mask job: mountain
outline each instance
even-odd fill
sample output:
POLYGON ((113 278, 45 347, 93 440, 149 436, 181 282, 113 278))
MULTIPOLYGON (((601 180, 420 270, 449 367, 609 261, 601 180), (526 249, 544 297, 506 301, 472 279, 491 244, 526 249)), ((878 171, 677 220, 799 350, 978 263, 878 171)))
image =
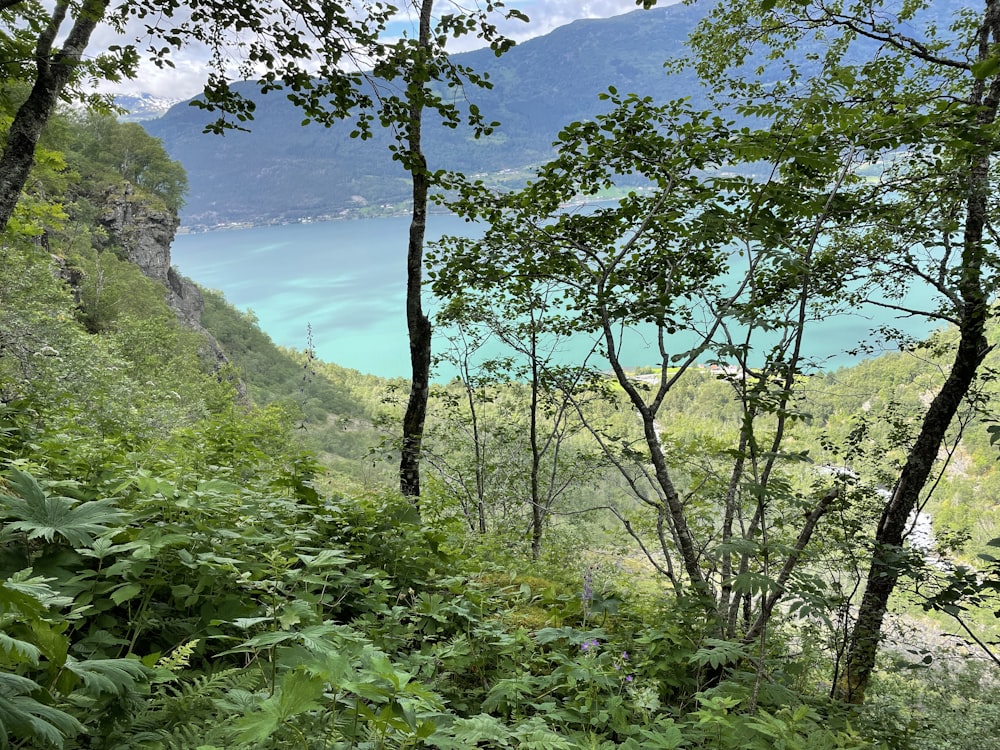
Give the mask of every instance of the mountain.
MULTIPOLYGON (((518 45, 498 60, 488 49, 456 55, 456 61, 490 74, 493 90, 469 90, 468 97, 477 103, 487 119, 502 122, 492 136, 476 141, 466 130, 427 126, 425 140, 431 165, 477 173, 517 169, 547 159, 560 128, 571 121, 592 116, 606 106, 597 96, 611 86, 664 99, 697 94, 701 89, 692 74, 668 76, 663 69, 663 60, 683 53, 684 39, 704 12, 702 8, 676 5, 604 19, 578 21, 518 45)), ((186 102, 174 106, 161 118, 143 124, 151 134, 161 139, 171 157, 180 161, 188 171, 190 190, 181 220, 189 226, 305 219, 407 201, 410 189, 404 171, 389 158, 387 133, 380 132, 368 142, 349 139, 349 123, 327 129, 319 125, 301 126, 302 113, 276 92, 259 98, 251 133, 231 132, 222 137, 201 133, 211 116, 186 102)), ((249 95, 254 87, 245 83, 241 89, 249 95)))
POLYGON ((136 122, 150 120, 160 117, 181 100, 176 98, 166 98, 147 93, 142 93, 135 95, 118 95, 114 96, 115 104, 125 110, 125 114, 121 116, 120 120, 136 122))
MULTIPOLYGON (((685 40, 711 4, 671 5, 600 20, 580 20, 518 45, 498 59, 487 49, 455 55, 455 61, 490 75, 492 90, 472 89, 464 93, 477 104, 487 120, 502 123, 491 136, 475 140, 467 129, 436 127, 431 117, 425 127, 425 147, 431 168, 457 169, 471 174, 514 172, 547 159, 560 129, 572 121, 589 118, 608 107, 598 96, 612 85, 621 93, 638 93, 662 101, 688 97, 696 108, 705 104, 705 88, 691 71, 667 73, 663 61, 685 55, 685 40)), ((318 125, 301 126, 303 114, 277 92, 258 97, 252 132, 230 132, 221 137, 201 133, 213 116, 188 102, 177 104, 159 119, 143 123, 149 132, 162 140, 170 156, 185 165, 191 190, 180 218, 188 227, 209 227, 230 223, 263 223, 366 214, 407 202, 410 190, 406 174, 389 156, 390 135, 380 130, 368 142, 350 139, 351 123, 342 123, 328 129, 318 125)), ((965 0, 939 0, 924 13, 942 29, 965 0)), ((794 52, 799 68, 808 72, 818 50, 801 49, 794 52)), ((873 42, 860 41, 857 48, 868 60, 873 42)), ((248 97, 255 93, 251 83, 236 86, 248 97)))

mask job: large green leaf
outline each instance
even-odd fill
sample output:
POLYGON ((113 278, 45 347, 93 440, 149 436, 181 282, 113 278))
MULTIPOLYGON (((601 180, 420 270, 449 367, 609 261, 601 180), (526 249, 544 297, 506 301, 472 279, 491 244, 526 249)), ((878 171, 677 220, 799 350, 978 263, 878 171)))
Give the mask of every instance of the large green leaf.
POLYGON ((8 482, 19 497, 0 494, 0 513, 14 520, 8 524, 7 529, 26 532, 28 539, 43 538, 51 543, 59 535, 75 548, 92 546, 95 537, 108 531, 108 525, 117 522, 122 518, 122 514, 110 500, 100 500, 80 502, 68 497, 46 494, 33 476, 13 468, 8 475, 8 482))
POLYGON ((244 743, 255 743, 270 738, 279 727, 296 715, 319 708, 317 701, 322 695, 324 690, 324 680, 296 669, 285 674, 281 684, 273 696, 261 702, 258 710, 244 716, 233 725, 238 734, 238 741, 244 743))
POLYGON ((34 644, 12 637, 6 633, 0 632, 0 652, 6 653, 7 657, 17 662, 28 662, 34 665, 38 665, 41 652, 34 644))
POLYGON ((66 663, 66 668, 83 682, 83 691, 92 695, 103 694, 124 695, 133 689, 135 684, 148 678, 152 672, 138 661, 127 659, 92 659, 81 661, 69 658, 66 663))
POLYGON ((59 595, 47 584, 53 579, 32 575, 32 569, 25 569, 14 574, 0 584, 0 612, 17 612, 27 620, 45 616, 48 610, 70 606, 74 602, 71 598, 59 595))
POLYGON ((457 719, 446 731, 442 731, 431 737, 429 742, 439 748, 477 747, 479 742, 485 742, 495 746, 510 747, 511 731, 498 718, 485 714, 478 714, 470 717, 457 719))
POLYGON ((23 741, 31 741, 30 745, 17 745, 34 747, 42 744, 60 748, 64 747, 64 738, 84 731, 84 727, 73 717, 53 707, 45 705, 30 695, 42 689, 37 683, 24 677, 0 672, 0 748, 7 748, 11 738, 18 738, 23 741))

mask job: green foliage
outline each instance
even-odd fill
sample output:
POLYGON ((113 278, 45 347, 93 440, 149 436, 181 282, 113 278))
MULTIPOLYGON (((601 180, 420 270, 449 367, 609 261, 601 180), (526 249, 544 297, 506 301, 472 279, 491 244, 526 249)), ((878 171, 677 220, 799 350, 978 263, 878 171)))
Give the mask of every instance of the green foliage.
MULTIPOLYGON (((377 486, 343 492, 306 447, 310 441, 359 474, 371 420, 394 415, 382 382, 315 361, 309 351, 281 352, 243 315, 210 294, 205 317, 249 386, 251 405, 222 374, 206 373, 195 338, 180 329, 156 288, 114 255, 93 253, 94 226, 66 224, 58 204, 38 199, 0 247, 0 733, 8 745, 104 748, 732 748, 926 748, 987 742, 997 733, 995 679, 983 669, 884 671, 870 712, 857 715, 824 698, 840 620, 849 611, 852 577, 881 507, 878 491, 905 455, 948 333, 912 356, 887 357, 849 371, 798 377, 804 400, 785 396, 780 348, 770 348, 774 366, 756 387, 693 366, 662 395, 639 374, 674 378, 677 363, 625 375, 616 388, 595 380, 571 394, 594 426, 590 435, 568 431, 561 451, 537 464, 564 492, 554 510, 613 507, 635 538, 661 533, 663 547, 641 560, 609 523, 553 516, 541 555, 529 564, 521 553, 530 504, 523 453, 532 393, 516 367, 494 362, 461 385, 442 386, 427 448, 436 451, 442 478, 418 515, 406 500, 377 486), (732 596, 736 631, 750 627, 744 604, 783 592, 787 603, 753 639, 728 636, 700 599, 649 568, 675 545, 642 494, 623 502, 653 458, 636 425, 627 387, 659 401, 671 420, 656 429, 666 468, 675 478, 694 531, 707 540, 698 565, 732 596), (814 464, 832 466, 844 489, 794 575, 782 577, 774 560, 789 553, 824 475, 814 464), (488 489, 494 534, 466 534, 480 487, 488 489), (716 536, 728 487, 736 486, 732 525, 750 529, 744 535, 716 536), (592 459, 594 440, 609 446, 604 458, 632 467, 612 483, 592 459), (470 395, 488 452, 478 456, 468 446, 470 395), (755 475, 733 482, 733 461, 753 463, 755 475), (769 448, 784 423, 789 443, 769 448), (63 280, 77 270, 84 280, 68 289, 63 280), (725 560, 747 564, 723 575, 725 560), (52 247, 35 243, 44 228, 52 247)), ((687 172, 715 162, 743 133, 711 118, 683 124, 686 109, 610 92, 612 114, 565 130, 561 155, 524 200, 486 206, 535 220, 576 193, 604 191, 609 161, 667 183, 682 175, 677 201, 658 204, 639 190, 611 209, 554 218, 570 249, 591 238, 612 254, 615 236, 663 208, 664 216, 596 291, 584 284, 548 309, 550 332, 594 325, 591 294, 627 322, 692 325, 690 307, 724 265, 713 244, 743 208, 734 196, 717 196, 687 172), (625 155, 615 133, 644 129, 652 121, 666 126, 625 155), (669 246, 682 230, 693 243, 691 256, 673 260, 669 246), (650 274, 650 252, 677 274, 650 274), (704 216, 688 213, 709 199, 704 216)), ((810 267, 786 242, 816 210, 801 190, 824 179, 836 144, 820 141, 815 154, 795 139, 786 144, 795 158, 763 203, 789 211, 787 225, 761 213, 743 237, 764 246, 756 303, 732 307, 735 321, 782 329, 781 307, 808 269, 834 293, 840 286, 824 254, 810 267)), ((988 430, 993 381, 985 377, 961 424, 968 462, 944 475, 929 509, 953 525, 997 476, 988 430)), ((97 119, 68 161, 96 182, 124 177, 149 190, 166 166, 136 133, 97 119), (135 149, 135 162, 105 151, 111 142, 135 149)), ((963 613, 995 606, 995 560, 983 557, 985 576, 960 568, 923 591, 928 606, 963 613)), ((552 386, 567 372, 554 370, 540 384, 536 428, 565 430, 552 386)), ((574 272, 571 256, 537 242, 528 270, 574 272)), ((74 180, 54 151, 39 171, 40 184, 64 188, 74 180)), ((983 511, 968 555, 990 552, 990 511, 983 511)), ((97 205, 77 192, 67 214, 91 221, 97 205)), ((467 254, 460 273, 496 273, 498 265, 467 254)), ((489 247, 500 254, 524 249, 504 234, 489 247)), ((507 329, 523 339, 544 328, 537 320, 507 329)), ((747 139, 747 154, 761 155, 767 145, 747 139)), ((536 295, 539 287, 519 281, 514 292, 536 295)), ((813 115, 832 114, 818 98, 813 115)))
POLYGON ((6 482, 16 495, 0 494, 0 512, 6 519, 5 529, 7 533, 22 532, 29 543, 35 539, 42 538, 49 543, 54 542, 57 535, 74 548, 88 547, 94 545, 95 537, 108 531, 108 524, 118 519, 119 515, 111 500, 96 500, 80 503, 72 498, 46 494, 32 476, 14 468, 6 482))
POLYGON ((966 658, 949 649, 941 651, 938 663, 928 669, 914 670, 901 665, 881 670, 873 686, 872 695, 860 718, 859 725, 869 730, 887 747, 902 750, 935 750, 946 747, 958 750, 976 750, 998 735, 996 704, 1000 690, 996 678, 996 669, 979 660, 966 658))
POLYGON ((187 187, 187 177, 180 163, 169 158, 160 142, 151 136, 137 123, 121 123, 112 115, 89 112, 71 119, 65 145, 68 166, 75 171, 81 182, 80 192, 88 196, 98 196, 124 181, 134 189, 136 198, 147 197, 174 213, 181 208, 187 187))
POLYGON ((293 352, 280 349, 258 327, 252 313, 241 313, 218 293, 207 289, 204 293, 205 305, 202 323, 218 340, 246 385, 255 403, 263 405, 280 400, 296 401, 309 422, 323 422, 329 417, 367 418, 365 399, 356 396, 354 390, 371 386, 373 379, 336 366, 316 362, 309 351, 293 352), (322 375, 315 370, 323 367, 322 375))
MULTIPOLYGON (((63 336, 62 362, 10 358, 9 366, 68 368, 90 347, 118 369, 119 381, 42 387, 38 379, 18 381, 33 400, 32 413, 14 399, 6 404, 0 442, 12 467, 4 493, 0 658, 10 681, 7 724, 17 737, 63 747, 268 747, 337 745, 465 747, 473 741, 497 747, 641 747, 758 746, 779 741, 829 747, 865 747, 856 735, 824 725, 834 714, 821 702, 805 711, 762 700, 758 713, 746 712, 747 678, 722 682, 717 697, 706 693, 706 676, 713 666, 743 667, 740 644, 706 641, 696 609, 664 608, 662 593, 645 600, 617 585, 617 572, 598 583, 588 620, 569 561, 580 538, 561 528, 547 557, 531 568, 536 575, 550 565, 551 579, 516 575, 523 560, 484 538, 471 545, 445 511, 420 524, 406 500, 384 492, 340 496, 327 490, 317 462, 297 449, 294 415, 280 405, 249 410, 222 384, 195 409, 163 410, 159 397, 168 384, 193 397, 206 383, 195 367, 172 371, 150 365, 158 347, 183 351, 187 341, 133 316, 123 316, 101 334, 83 333, 70 313, 68 298, 54 289, 46 304, 63 311, 60 325, 33 329, 26 342, 40 333, 63 336), (157 329, 169 346, 143 343, 157 329), (489 573, 475 569, 495 559, 489 573)), ((686 428, 693 437, 710 426, 692 418, 686 428)), ((774 665, 775 680, 791 679, 792 670, 774 665)), ((719 383, 705 376, 702 391, 710 395, 719 383)), ((496 394, 516 404, 518 388, 496 394)), ((697 403, 698 387, 685 394, 697 403)))

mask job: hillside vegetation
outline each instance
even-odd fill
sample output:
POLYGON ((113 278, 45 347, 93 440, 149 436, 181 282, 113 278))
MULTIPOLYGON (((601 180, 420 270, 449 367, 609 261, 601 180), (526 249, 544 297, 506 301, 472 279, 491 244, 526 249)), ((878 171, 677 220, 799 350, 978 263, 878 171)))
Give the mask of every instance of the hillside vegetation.
MULTIPOLYGON (((0 167, 0 371, 0 742, 5 748, 365 750, 516 748, 531 750, 980 750, 1000 744, 1000 537, 995 290, 1000 267, 992 224, 1000 85, 1000 0, 943 28, 908 1, 890 24, 862 5, 849 25, 826 4, 784 0, 714 5, 692 39, 702 52, 693 65, 712 96, 765 123, 760 130, 678 102, 608 90, 605 111, 562 128, 549 159, 517 190, 497 191, 475 175, 433 173, 459 215, 488 221, 481 238, 446 237, 429 260, 427 289, 440 297, 453 381, 435 384, 417 446, 398 437, 411 382, 383 380, 275 346, 251 316, 169 272, 163 236, 175 230, 187 180, 181 167, 140 127, 97 113, 33 114, 93 75, 129 75, 136 48, 119 46, 74 64, 97 20, 149 19, 181 26, 146 30, 171 48, 191 39, 213 45, 217 98, 240 104, 225 80, 227 22, 264 44, 237 50, 282 67, 292 92, 315 94, 302 67, 311 52, 270 4, 205 2, 192 22, 153 0, 111 11, 107 3, 4 5, 0 45, 19 54, 0 104, 8 130, 0 167), (848 310, 916 316, 940 328, 921 342, 886 327, 844 348, 888 345, 892 352, 828 373, 801 352, 816 320, 848 310), (786 76, 762 81, 740 77, 748 38, 758 39, 786 76), (643 327, 660 358, 635 371, 621 366, 622 336, 643 327), (589 336, 611 370, 556 358, 567 336, 589 336), (425 481, 404 498, 394 487, 402 453, 417 457, 425 481), (905 291, 920 281, 936 294, 925 310, 910 309, 905 291), (48 121, 44 138, 17 151, 30 119, 48 121), (806 60, 782 55, 824 35, 806 60), (612 193, 616 197, 584 212, 565 207, 612 193), (56 30, 69 17, 73 28, 55 51, 56 30)), ((443 50, 400 43, 382 81, 406 80, 406 99, 384 99, 378 115, 413 134, 439 73, 443 50)), ((366 44, 385 19, 337 17, 309 3, 297 7, 313 25, 366 44)), ((358 104, 357 79, 336 78, 337 47, 323 59, 338 106, 358 104)), ((394 153, 424 180, 418 137, 394 153)), ((616 71, 641 67, 621 48, 616 71)))
MULTIPOLYGON (((489 435, 484 534, 470 518, 468 418, 458 383, 439 387, 429 450, 437 479, 419 514, 380 482, 379 456, 379 426, 399 417, 391 384, 275 347, 250 318, 208 292, 204 321, 231 358, 230 370, 213 370, 198 335, 184 329, 164 301, 164 291, 109 251, 94 251, 87 222, 62 216, 98 212, 101 191, 64 170, 66 203, 46 202, 47 248, 29 231, 4 245, 0 276, 3 403, 0 420, 2 543, 0 720, 15 747, 202 747, 714 747, 903 747, 981 747, 983 736, 996 736, 996 687, 979 666, 886 670, 869 708, 854 714, 823 697, 828 627, 818 602, 792 609, 771 632, 764 661, 744 644, 714 641, 694 610, 660 591, 664 585, 608 513, 587 508, 613 505, 634 524, 644 524, 638 507, 628 505, 584 432, 569 427, 558 470, 569 482, 557 496, 540 559, 528 562, 530 511, 524 506, 526 385, 495 381, 480 397, 480 434, 489 435), (954 694, 976 702, 956 708, 954 694), (759 709, 742 709, 752 694, 759 709), (920 713, 909 700, 919 691, 920 713)), ((794 443, 809 454, 809 466, 894 462, 890 446, 923 396, 932 356, 883 356, 852 369, 813 378, 794 443)), ((996 461, 981 419, 968 425, 956 462, 931 502, 939 532, 950 529, 972 555, 996 529, 996 461)), ((670 394, 674 441, 669 455, 691 483, 704 483, 739 418, 729 384, 706 372, 670 394)), ((591 406, 608 430, 634 436, 635 425, 622 399, 612 391, 591 406)), ((832 529, 824 549, 847 551, 859 542, 832 529)))

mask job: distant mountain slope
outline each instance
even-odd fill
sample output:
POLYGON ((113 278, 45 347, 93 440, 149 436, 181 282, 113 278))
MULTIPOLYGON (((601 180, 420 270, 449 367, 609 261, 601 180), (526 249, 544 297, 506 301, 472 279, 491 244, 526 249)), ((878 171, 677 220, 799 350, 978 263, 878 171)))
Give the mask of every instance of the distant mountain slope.
MULTIPOLYGON (((466 130, 429 126, 426 138, 431 165, 481 173, 519 168, 545 159, 560 128, 573 120, 591 116, 604 107, 597 97, 610 86, 668 99, 700 92, 693 75, 667 77, 662 61, 683 52, 683 41, 703 12, 702 7, 677 5, 600 20, 578 21, 519 45, 499 60, 487 49, 455 56, 463 63, 490 73, 494 90, 470 90, 467 96, 478 104, 486 117, 503 123, 493 136, 476 142, 466 130)), ((223 137, 201 134, 209 115, 185 102, 175 106, 160 119, 143 123, 150 133, 162 139, 170 155, 183 163, 189 175, 190 193, 182 217, 186 225, 294 219, 336 214, 348 209, 405 201, 410 193, 404 172, 389 157, 385 132, 366 142, 349 139, 350 125, 333 127, 301 126, 302 114, 278 93, 259 98, 253 133, 230 133, 223 137)))
POLYGON ((181 100, 174 98, 165 98, 146 93, 135 95, 116 95, 114 99, 116 105, 124 109, 125 113, 119 119, 134 122, 149 120, 160 117, 181 100))
MULTIPOLYGON (((457 61, 490 74, 494 89, 465 91, 488 119, 502 122, 493 136, 476 141, 466 129, 425 126, 425 144, 431 166, 474 173, 513 170, 541 162, 553 152, 551 146, 561 128, 570 122, 591 117, 607 107, 598 97, 612 85, 622 93, 640 93, 661 101, 688 97, 696 107, 704 105, 704 88, 691 71, 668 75, 663 61, 685 55, 685 39, 712 4, 703 2, 694 5, 676 4, 599 20, 580 20, 519 45, 498 60, 488 49, 455 55, 457 61)), ((162 118, 144 123, 150 133, 162 139, 170 156, 182 162, 189 174, 190 192, 181 220, 187 225, 217 225, 232 222, 261 222, 337 216, 355 210, 405 202, 410 194, 405 172, 389 158, 387 133, 379 132, 370 141, 351 140, 348 122, 326 130, 320 126, 301 126, 302 114, 279 93, 258 98, 253 133, 232 132, 223 137, 201 134, 211 116, 186 102, 174 106, 162 118)), ((941 28, 947 28, 954 12, 968 4, 966 0, 938 0, 923 13, 941 28)), ((804 70, 810 67, 808 48, 795 53, 804 70)), ((873 42, 860 42, 858 49, 869 59, 873 42)))

